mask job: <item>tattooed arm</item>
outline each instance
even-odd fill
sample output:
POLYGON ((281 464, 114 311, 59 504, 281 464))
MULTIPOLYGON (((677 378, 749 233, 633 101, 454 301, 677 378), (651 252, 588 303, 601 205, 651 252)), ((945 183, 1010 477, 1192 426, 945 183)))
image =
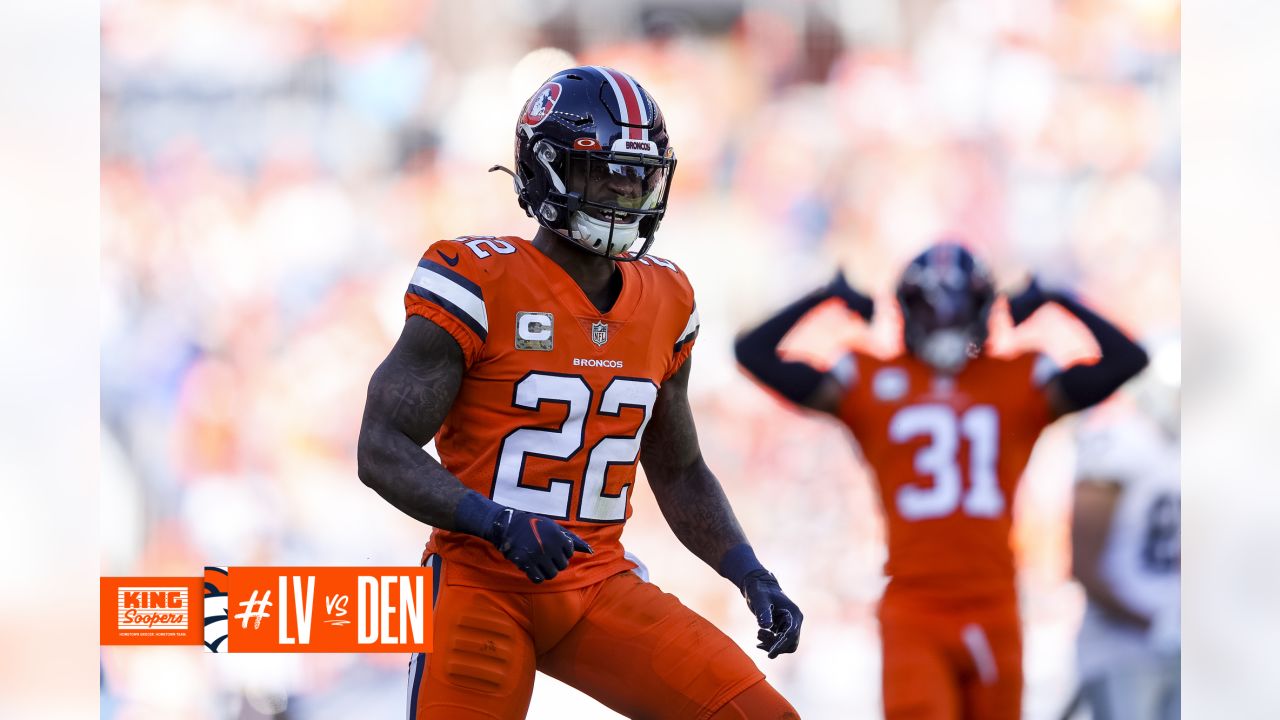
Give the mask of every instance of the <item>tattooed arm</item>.
POLYGON ((716 570, 729 549, 747 540, 717 479, 703 460, 687 395, 691 358, 661 387, 653 416, 642 439, 641 462, 662 513, 676 536, 686 548, 716 570))
POLYGON ((593 552, 587 543, 552 520, 501 505, 467 487, 422 448, 436 433, 452 406, 462 380, 465 365, 460 346, 449 333, 423 316, 410 315, 398 341, 371 379, 358 442, 358 474, 362 481, 399 510, 422 522, 438 528, 466 533, 489 541, 535 584, 551 579, 567 567, 575 552, 593 552))
POLYGON ((687 395, 691 358, 661 387, 652 418, 642 439, 641 462, 660 509, 677 538, 691 552, 736 585, 744 595, 760 626, 759 647, 768 651, 770 658, 796 650, 803 616, 798 607, 783 594, 777 581, 757 560, 720 484, 703 459, 687 395))
POLYGON ((357 449, 358 473, 361 480, 399 510, 424 523, 446 529, 454 529, 454 517, 459 503, 469 490, 421 447, 432 438, 443 422, 459 389, 464 371, 463 354, 455 339, 441 327, 421 316, 412 315, 408 319, 398 340, 388 356, 374 373, 370 381, 357 449))

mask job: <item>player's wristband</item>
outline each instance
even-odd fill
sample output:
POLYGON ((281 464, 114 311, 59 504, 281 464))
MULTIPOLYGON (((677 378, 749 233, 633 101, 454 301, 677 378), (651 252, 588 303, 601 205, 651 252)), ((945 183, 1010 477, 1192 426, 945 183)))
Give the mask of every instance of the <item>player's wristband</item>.
POLYGON ((454 513, 454 530, 488 540, 493 528, 500 515, 507 508, 481 495, 472 489, 460 501, 454 513))
POLYGON ((765 569, 756 556, 751 546, 746 543, 741 543, 729 549, 722 558, 717 569, 719 574, 732 582, 736 587, 741 588, 744 581, 749 574, 757 570, 764 571, 765 569))

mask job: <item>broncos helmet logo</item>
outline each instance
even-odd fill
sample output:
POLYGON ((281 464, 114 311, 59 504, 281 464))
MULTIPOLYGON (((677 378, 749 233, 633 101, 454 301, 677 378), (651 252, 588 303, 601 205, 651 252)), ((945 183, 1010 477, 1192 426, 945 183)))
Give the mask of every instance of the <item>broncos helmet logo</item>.
POLYGON ((523 119, 524 123, 532 127, 540 124, 549 116, 561 94, 561 86, 557 83, 552 82, 543 85, 533 96, 530 100, 523 119))

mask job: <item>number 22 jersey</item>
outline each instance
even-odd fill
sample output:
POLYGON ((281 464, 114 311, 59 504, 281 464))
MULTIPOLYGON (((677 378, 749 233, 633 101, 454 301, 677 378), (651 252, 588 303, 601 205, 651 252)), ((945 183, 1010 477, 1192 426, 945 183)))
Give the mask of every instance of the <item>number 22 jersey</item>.
POLYGON ((466 369, 459 391, 434 441, 441 463, 468 487, 503 505, 553 518, 589 542, 595 554, 578 553, 555 579, 536 585, 483 539, 435 528, 426 549, 450 562, 450 582, 502 590, 545 593, 582 587, 636 566, 625 557, 620 537, 631 510, 629 499, 643 433, 652 415, 659 388, 688 358, 700 327, 688 278, 673 263, 654 257, 616 264, 622 274, 622 289, 612 308, 602 314, 567 273, 528 241, 515 237, 466 237, 434 243, 419 262, 405 296, 406 314, 426 317, 452 335, 461 347, 466 369))

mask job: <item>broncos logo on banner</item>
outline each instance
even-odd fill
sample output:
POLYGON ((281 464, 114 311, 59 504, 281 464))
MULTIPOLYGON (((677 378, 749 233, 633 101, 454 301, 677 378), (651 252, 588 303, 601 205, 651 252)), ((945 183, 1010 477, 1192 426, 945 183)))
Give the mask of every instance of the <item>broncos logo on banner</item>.
POLYGON ((228 652, 226 641, 228 636, 228 605, 227 588, 228 572, 226 567, 206 566, 204 570, 204 644, 210 652, 228 652))

